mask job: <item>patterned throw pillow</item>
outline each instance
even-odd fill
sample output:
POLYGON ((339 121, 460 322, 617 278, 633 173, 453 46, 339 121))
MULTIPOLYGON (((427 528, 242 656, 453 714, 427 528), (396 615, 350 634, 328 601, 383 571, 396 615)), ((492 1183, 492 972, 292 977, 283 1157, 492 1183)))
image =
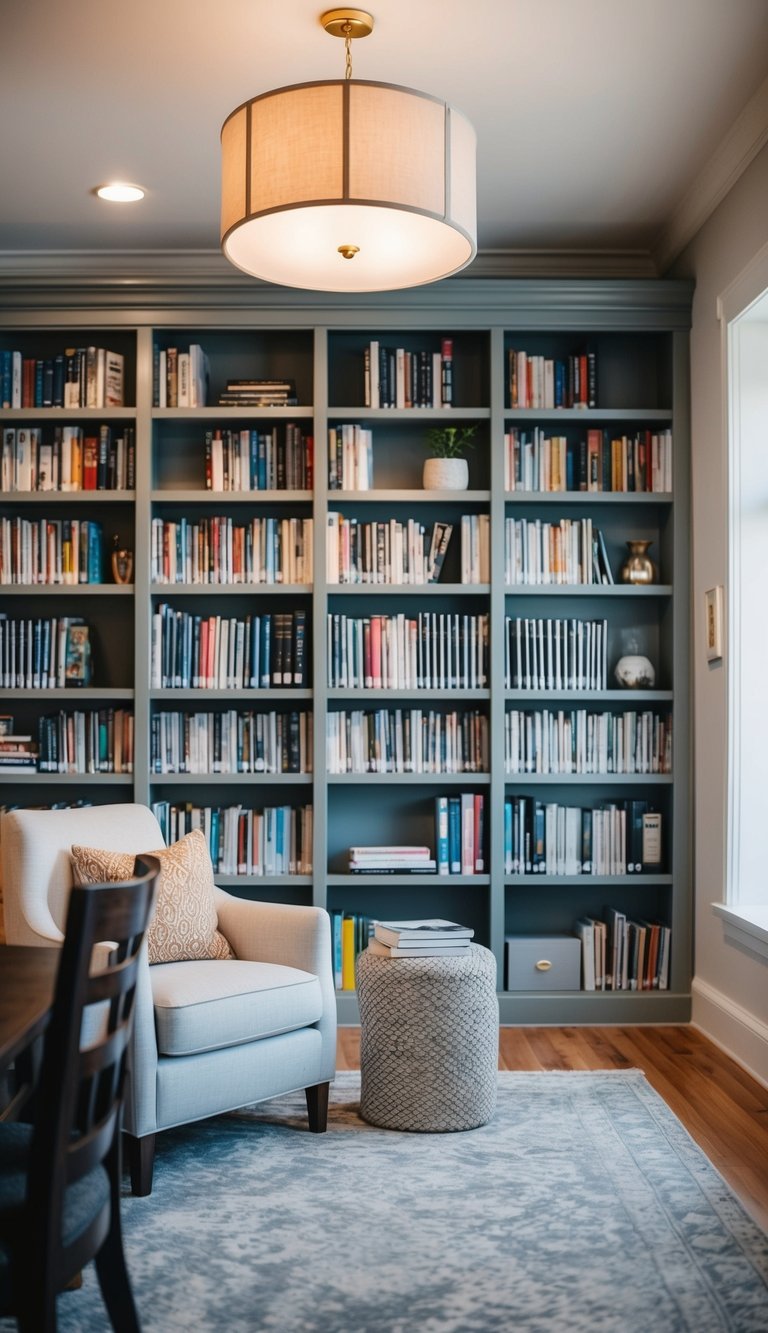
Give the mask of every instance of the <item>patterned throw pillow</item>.
MULTIPOLYGON (((215 907, 213 869, 205 838, 201 831, 194 830, 169 847, 150 853, 159 858, 161 866, 157 890, 155 911, 147 935, 149 964, 204 959, 227 959, 235 956, 227 940, 217 929, 217 916, 215 907)), ((89 847, 72 845, 71 856, 75 881, 79 884, 102 883, 132 878, 135 858, 133 853, 117 853, 89 847)))

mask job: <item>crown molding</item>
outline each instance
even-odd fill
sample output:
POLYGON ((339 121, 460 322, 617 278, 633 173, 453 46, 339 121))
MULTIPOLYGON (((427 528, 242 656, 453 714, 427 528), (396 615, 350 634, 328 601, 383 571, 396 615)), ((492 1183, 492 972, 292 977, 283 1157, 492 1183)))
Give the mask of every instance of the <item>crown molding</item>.
POLYGON ((672 213, 652 250, 656 272, 662 275, 701 228, 763 147, 768 141, 768 78, 766 78, 741 112, 722 141, 672 213))
MULTIPOLYGON (((0 302, 4 304, 44 305, 51 309, 76 304, 134 306, 162 299, 163 305, 177 298, 185 304, 194 293, 206 302, 245 303, 266 292, 281 294, 289 303, 296 303, 296 289, 272 287, 235 269, 218 250, 72 251, 0 251, 0 302)), ((470 281, 512 278, 651 278, 658 275, 647 251, 633 250, 598 251, 584 250, 483 250, 461 274, 447 280, 452 286, 470 281)), ((324 293, 299 293, 304 301, 323 301, 324 293)), ((444 284, 430 284, 430 291, 444 284)), ((394 294, 402 301, 404 292, 394 294)))

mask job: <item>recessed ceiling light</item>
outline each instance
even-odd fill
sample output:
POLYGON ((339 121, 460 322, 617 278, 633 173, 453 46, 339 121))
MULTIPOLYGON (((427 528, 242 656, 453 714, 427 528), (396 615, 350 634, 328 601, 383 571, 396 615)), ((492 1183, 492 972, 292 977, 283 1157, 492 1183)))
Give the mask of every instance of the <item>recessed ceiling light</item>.
POLYGON ((114 182, 96 188, 95 193, 101 198, 113 202, 127 203, 137 201, 144 197, 145 192, 142 188, 135 185, 119 182, 114 182))

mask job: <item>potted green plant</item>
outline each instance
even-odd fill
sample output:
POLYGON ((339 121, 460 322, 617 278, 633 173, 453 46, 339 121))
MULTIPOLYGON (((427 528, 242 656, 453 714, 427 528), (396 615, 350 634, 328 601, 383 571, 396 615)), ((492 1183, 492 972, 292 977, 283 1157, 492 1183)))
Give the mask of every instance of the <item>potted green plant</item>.
POLYGON ((448 490, 462 490, 467 488, 469 477, 468 463, 464 453, 474 447, 473 438, 477 430, 477 425, 453 425, 432 428, 427 433, 428 444, 433 456, 425 461, 423 472, 423 485, 425 489, 448 490))

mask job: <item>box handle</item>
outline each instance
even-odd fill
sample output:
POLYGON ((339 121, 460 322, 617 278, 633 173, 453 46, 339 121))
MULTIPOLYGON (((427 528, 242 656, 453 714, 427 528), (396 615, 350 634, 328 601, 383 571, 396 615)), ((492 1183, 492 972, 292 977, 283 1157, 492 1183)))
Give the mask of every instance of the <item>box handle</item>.
POLYGON ((552 966, 551 961, 543 959, 536 962, 535 966, 536 970, 544 972, 550 970, 552 966))

